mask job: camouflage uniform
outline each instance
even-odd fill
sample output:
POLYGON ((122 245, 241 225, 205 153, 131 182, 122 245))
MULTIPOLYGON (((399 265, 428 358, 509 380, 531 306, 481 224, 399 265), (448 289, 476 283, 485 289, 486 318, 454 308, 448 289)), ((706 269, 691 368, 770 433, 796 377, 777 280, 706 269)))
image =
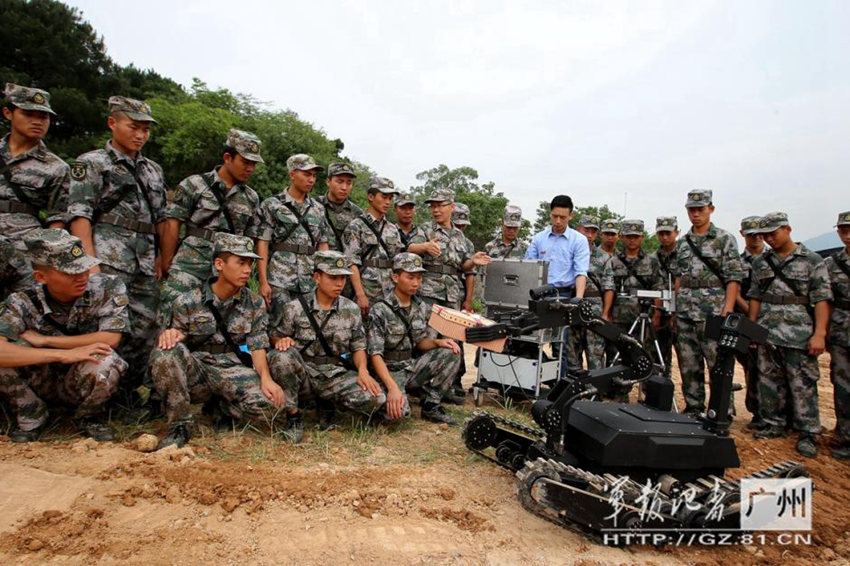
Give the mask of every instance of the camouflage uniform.
MULTIPOLYGON (((171 304, 178 295, 192 288, 201 286, 212 275, 213 251, 213 237, 220 232, 256 237, 259 231, 260 218, 259 213, 260 198, 254 190, 245 184, 238 183, 227 189, 218 173, 220 166, 204 174, 191 176, 183 180, 174 191, 173 200, 167 204, 163 217, 176 219, 186 224, 186 236, 180 244, 168 274, 168 278, 162 287, 160 301, 160 326, 165 329, 169 326, 171 304), (220 195, 233 223, 232 232, 227 217, 223 212, 218 199, 220 195)), ((230 130, 225 146, 236 150, 244 159, 256 162, 264 162, 259 154, 261 142, 251 133, 238 130, 230 130)))
MULTIPOLYGON (((435 258, 429 254, 423 254, 423 262, 426 270, 419 293, 422 300, 429 304, 436 304, 455 309, 459 308, 463 297, 459 279, 462 272, 462 265, 472 257, 466 243, 466 239, 462 232, 453 226, 448 229, 432 221, 421 228, 421 232, 411 239, 411 244, 422 244, 437 239, 441 250, 441 255, 435 258)), ((454 202, 454 197, 451 191, 435 190, 426 202, 454 202)))
MULTIPOLYGON (((340 295, 328 311, 320 309, 315 292, 304 297, 331 350, 331 357, 326 354, 298 298, 285 305, 280 322, 272 327, 270 334, 274 337, 288 337, 293 339, 294 345, 285 351, 273 350, 270 355, 270 366, 274 375, 306 371, 309 387, 321 400, 328 401, 342 408, 370 416, 387 402, 385 394, 373 396, 357 384, 358 371, 342 366, 342 356, 350 360, 354 352, 366 350, 367 342, 360 310, 354 302, 340 295)), ((316 269, 332 275, 352 273, 348 268, 350 261, 341 253, 333 251, 323 251, 315 254, 316 269)))
MULTIPOLYGON (((155 275, 155 225, 162 221, 166 202, 165 183, 161 166, 139 154, 133 159, 117 151, 109 141, 104 148, 81 155, 71 167, 68 215, 70 220, 79 217, 88 219, 92 225, 92 241, 103 272, 120 277, 126 286, 130 300, 129 311, 132 328, 131 334, 121 343, 120 352, 130 365, 129 386, 137 385, 146 371, 147 361, 156 336, 156 318, 159 294, 159 288, 155 275)), ((148 104, 119 97, 110 97, 110 111, 122 111, 134 120, 153 121, 148 104)))
POLYGON ((31 265, 27 257, 18 251, 10 239, 0 235, 0 296, 6 296, 13 291, 23 290, 29 286, 26 282, 31 281, 31 265))
MULTIPOLYGON (((568 353, 569 368, 583 368, 583 358, 587 358, 587 370, 594 370, 604 367, 605 359, 605 339, 584 327, 572 327, 569 334, 568 353)), ((605 264, 609 261, 610 256, 600 248, 596 247, 589 243, 590 247, 590 258, 584 299, 592 305, 594 316, 601 317, 602 312, 602 283, 601 279, 605 264)), ((584 215, 580 218, 579 225, 584 227, 599 228, 598 219, 588 215, 584 215)))
MULTIPOLYGON (((405 250, 410 244, 414 236, 415 236, 421 231, 420 227, 414 225, 409 232, 404 232, 400 225, 396 224, 405 250)), ((415 201, 411 193, 400 193, 394 204, 395 207, 399 207, 411 204, 416 205, 415 201)))
MULTIPOLYGON (((332 237, 332 231, 325 218, 324 207, 315 199, 307 195, 302 203, 295 201, 288 190, 284 190, 280 195, 267 198, 262 202, 260 214, 260 229, 257 238, 269 242, 268 278, 272 291, 270 318, 272 327, 278 323, 284 307, 296 295, 309 293, 316 287, 311 275, 313 271, 313 256, 319 244, 328 243, 332 237), (304 227, 289 207, 296 210, 308 227, 304 227)), ((290 171, 320 168, 312 158, 303 154, 296 154, 287 160, 290 171)))
MULTIPOLYGON (((745 406, 757 422, 761 420, 758 399, 758 348, 750 348, 746 354, 736 354, 736 358, 744 370, 746 385, 745 406)), ((751 284, 751 273, 752 263, 755 258, 746 248, 740 255, 745 273, 741 283, 740 296, 747 298, 751 284)), ((751 234, 758 230, 761 217, 755 216, 749 216, 741 220, 741 231, 747 234, 751 234)))
MULTIPOLYGON (((364 211, 349 198, 339 204, 330 201, 327 195, 317 196, 316 200, 323 206, 326 220, 333 234, 333 238, 329 242, 329 249, 342 252, 345 248, 343 235, 347 227, 364 214, 364 211)), ((348 175, 356 177, 353 167, 347 163, 331 163, 328 167, 327 178, 339 175, 348 175)))
MULTIPOLYGON (((70 182, 69 167, 61 158, 49 151, 42 140, 34 148, 13 157, 8 142, 11 134, 7 134, 0 142, 0 235, 8 237, 18 252, 13 259, 24 277, 20 289, 34 285, 31 267, 25 256, 25 246, 22 239, 25 234, 42 225, 39 215, 42 210, 46 211, 45 224, 66 221, 67 197, 68 186, 70 182)), ((49 105, 50 95, 46 91, 7 83, 5 91, 5 103, 26 110, 36 110, 55 115, 49 105)))
MULTIPOLYGON (((517 238, 509 244, 504 244, 501 234, 483 246, 485 253, 493 259, 523 259, 527 248, 527 243, 521 241, 517 238)), ((503 214, 503 224, 508 227, 512 227, 521 228, 522 222, 522 213, 520 207, 512 205, 507 205, 503 214)))
MULTIPOLYGON (((672 374, 672 353, 676 340, 672 325, 673 313, 663 309, 661 316, 659 328, 656 334, 665 367, 665 375, 670 378, 672 374)), ((660 246, 652 255, 658 260, 666 288, 669 288, 675 277, 673 270, 676 260, 676 248, 666 253, 660 246)), ((656 233, 660 231, 678 231, 678 226, 676 216, 671 217, 658 217, 656 223, 656 233)))
MULTIPOLYGON (((378 220, 368 211, 352 222, 345 230, 343 238, 344 244, 344 253, 358 266, 362 286, 371 306, 395 288, 392 281, 392 260, 399 253, 405 250, 397 227, 385 218, 378 220)), ((370 180, 370 190, 379 191, 386 194, 399 194, 389 179, 378 177, 370 180)))
MULTIPOLYGON (((850 446, 850 274, 850 257, 846 249, 824 260, 830 277, 834 298, 829 330, 829 348, 831 356, 830 375, 834 389, 835 412, 837 421, 835 435, 839 446, 850 446)), ((850 211, 839 214, 838 226, 850 226, 850 211)))
MULTIPOLYGON (((741 281, 743 273, 736 240, 730 233, 718 228, 712 223, 705 235, 697 235, 691 230, 677 242, 674 272, 681 279, 676 304, 677 345, 679 367, 687 411, 702 412, 705 407, 705 370, 712 367, 716 360, 717 349, 716 342, 705 337, 704 332, 706 316, 721 313, 725 300, 725 286, 731 281, 741 281), (715 264, 723 278, 723 282, 695 255, 687 242, 689 236, 705 258, 715 264)), ((689 192, 687 206, 708 206, 711 202, 711 190, 696 190, 689 192)))
MULTIPOLYGON (((48 411, 46 401, 75 405, 75 418, 82 419, 102 414, 106 403, 116 390, 128 364, 114 351, 98 362, 81 362, 70 365, 56 363, 12 368, 0 368, 0 391, 9 401, 21 430, 34 431, 46 422, 48 411)), ((42 284, 10 295, 0 307, 0 336, 10 341, 22 340, 19 335, 29 330, 48 336, 81 335, 99 332, 127 333, 131 327, 127 311, 128 299, 124 284, 120 279, 105 274, 91 274, 85 293, 70 305, 64 305, 50 298, 42 284)), ((61 230, 33 230, 24 238, 34 262, 71 274, 83 273, 99 262, 85 254, 78 239, 61 230)))
MULTIPOLYGON (((759 372, 759 401, 762 419, 771 426, 784 428, 786 422, 785 407, 790 405, 793 410, 793 427, 799 431, 812 434, 820 433, 817 383, 819 372, 817 357, 809 355, 807 343, 812 334, 814 321, 808 310, 809 306, 833 298, 826 264, 819 255, 798 244, 796 249, 786 257, 781 257, 772 250, 767 250, 752 262, 752 280, 748 295, 750 299, 762 301, 757 322, 768 329, 767 345, 759 350, 758 358, 759 372), (803 296, 798 297, 793 289, 774 273, 768 262, 772 260, 803 296)), ((782 221, 775 212, 762 218, 762 231, 770 232, 779 227, 774 224, 782 221)))
MULTIPOLYGON (((248 420, 258 424, 271 425, 276 415, 276 408, 263 394, 260 385, 260 377, 251 364, 243 363, 219 330, 212 307, 218 311, 230 337, 245 353, 268 349, 269 343, 267 332, 268 318, 262 298, 246 287, 242 287, 231 297, 222 299, 214 293, 210 283, 190 290, 178 296, 174 303, 171 326, 184 334, 185 338, 171 349, 156 348, 151 355, 151 376, 163 402, 166 415, 170 424, 183 424, 191 429, 193 418, 190 408, 191 403, 202 403, 216 396, 221 398, 228 413, 234 418, 248 420)), ((220 233, 215 238, 214 254, 228 252, 243 257, 260 258, 252 253, 254 243, 247 237, 220 233)), ((292 383, 278 383, 285 389, 298 389, 297 376, 291 376, 292 383)))

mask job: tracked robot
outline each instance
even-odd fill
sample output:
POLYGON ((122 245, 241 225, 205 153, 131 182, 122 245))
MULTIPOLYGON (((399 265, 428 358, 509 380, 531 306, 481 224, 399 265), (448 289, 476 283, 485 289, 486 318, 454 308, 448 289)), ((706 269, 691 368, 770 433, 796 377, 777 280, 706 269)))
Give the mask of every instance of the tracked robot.
MULTIPOLYGON (((696 416, 673 413, 673 385, 669 378, 656 374, 649 355, 636 339, 621 331, 619 327, 594 316, 590 304, 559 299, 544 288, 533 290, 528 310, 501 313, 496 325, 466 329, 467 342, 473 343, 525 334, 544 327, 583 326, 616 345, 620 356, 617 365, 591 371, 570 371, 567 377, 556 382, 546 397, 533 403, 531 412, 536 426, 529 426, 489 413, 478 412, 465 423, 462 436, 468 449, 516 473, 519 502, 529 511, 566 528, 580 530, 598 539, 609 530, 654 529, 678 532, 684 529, 738 529, 740 518, 738 483, 722 479, 726 469, 740 467, 735 441, 728 435, 735 352, 746 352, 750 345, 763 342, 768 331, 737 313, 707 320, 706 334, 718 342, 717 360, 710 372, 711 393, 707 414, 696 416), (642 382, 645 399, 639 404, 598 401, 612 389, 642 382)), ((788 460, 748 476, 754 478, 778 478, 807 476, 804 466, 788 460)))

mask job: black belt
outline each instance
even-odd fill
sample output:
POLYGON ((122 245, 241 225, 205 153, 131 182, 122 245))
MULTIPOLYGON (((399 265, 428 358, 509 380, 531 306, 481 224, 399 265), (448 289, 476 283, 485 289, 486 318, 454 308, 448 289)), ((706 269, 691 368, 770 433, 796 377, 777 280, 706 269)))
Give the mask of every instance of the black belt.
POLYGON ((763 303, 783 305, 809 305, 809 298, 790 295, 780 295, 771 293, 767 293, 760 299, 763 303))
POLYGON ((850 299, 840 300, 842 299, 835 299, 832 303, 835 308, 842 310, 850 310, 850 299))
POLYGON ((302 357, 305 362, 310 363, 317 365, 341 365, 342 361, 339 357, 325 356, 310 356, 302 354, 302 357))
POLYGON ((362 266, 364 267, 383 268, 387 268, 391 269, 393 266, 393 261, 388 259, 367 259, 362 262, 362 266))
POLYGON ((380 355, 387 361, 406 361, 412 359, 412 355, 410 351, 398 350, 394 351, 385 351, 380 355))
POLYGON ((718 280, 717 282, 711 281, 702 281, 698 279, 689 277, 682 277, 680 283, 680 288, 685 289, 696 289, 725 288, 718 280))
POLYGON ((114 214, 103 214, 96 218, 96 222, 109 224, 124 228, 138 233, 155 234, 156 232, 154 224, 147 222, 128 219, 114 214))
POLYGON ((233 353, 232 349, 229 345, 225 344, 202 344, 197 346, 190 348, 191 351, 201 351, 212 354, 233 353))
POLYGON ((216 234, 221 232, 224 233, 228 233, 225 231, 216 231, 204 228, 193 226, 188 226, 188 224, 185 228, 185 236, 192 236, 204 239, 212 242, 216 234))
POLYGON ((438 265, 432 264, 428 265, 423 266, 429 273, 449 275, 456 275, 460 273, 460 269, 453 268, 449 266, 441 264, 438 265))
POLYGON ((300 245, 284 243, 276 243, 271 246, 272 251, 286 251, 301 255, 311 255, 315 253, 317 249, 313 246, 307 245, 300 245))
POLYGON ((40 211, 39 209, 31 205, 15 201, 5 200, 0 200, 0 212, 9 213, 25 213, 38 218, 40 211))

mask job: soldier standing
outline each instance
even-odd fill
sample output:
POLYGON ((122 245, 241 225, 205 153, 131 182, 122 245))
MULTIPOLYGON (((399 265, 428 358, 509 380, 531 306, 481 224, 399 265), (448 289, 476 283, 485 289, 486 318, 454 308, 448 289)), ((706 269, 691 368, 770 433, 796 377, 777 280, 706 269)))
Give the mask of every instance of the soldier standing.
POLYGON ((421 417, 429 421, 456 424, 456 420, 446 413, 440 402, 451 385, 460 363, 460 346, 450 339, 436 339, 436 334, 428 328, 430 309, 415 295, 421 285, 424 271, 421 258, 413 253, 401 253, 394 258, 392 279, 395 285, 393 292, 374 304, 369 314, 369 322, 367 334, 368 346, 367 351, 376 374, 385 383, 397 384, 397 388, 388 387, 388 406, 392 406, 394 401, 394 389, 398 389, 401 393, 412 392, 421 398, 421 417))
POLYGON ((414 223, 416 212, 416 203, 411 193, 401 193, 397 198, 395 202, 394 209, 397 221, 396 224, 406 250, 412 239, 420 230, 414 223))
POLYGON ((259 230, 259 195, 246 184, 258 164, 263 162, 260 152, 261 141, 250 132, 231 129, 224 146, 223 162, 207 173, 191 176, 183 180, 174 191, 173 200, 167 206, 165 212, 165 226, 161 242, 163 271, 168 277, 162 288, 160 304, 160 324, 163 329, 169 327, 171 304, 179 294, 202 285, 212 274, 214 239, 219 232, 256 237, 259 230), (179 230, 182 223, 186 223, 184 240, 178 245, 179 230))
POLYGON ((831 358, 830 369, 830 376, 834 389, 834 404, 837 423, 835 431, 836 447, 831 451, 834 458, 844 460, 850 459, 850 210, 839 214, 836 227, 839 236, 845 247, 842 251, 826 259, 825 263, 830 277, 834 297, 828 337, 831 358))
POLYGON ((715 341, 704 337, 706 317, 710 315, 727 315, 733 311, 743 272, 736 241, 730 233, 714 226, 710 219, 715 208, 712 201, 712 191, 705 189, 689 191, 685 207, 692 225, 689 231, 677 243, 675 269, 677 350, 686 412, 694 414, 702 413, 705 408, 705 368, 712 367, 716 360, 717 346, 715 341))
MULTIPOLYGON (((654 254, 659 263, 666 288, 672 290, 672 283, 676 277, 673 271, 676 261, 676 251, 679 232, 677 219, 674 215, 669 217, 657 217, 656 222, 656 233, 659 243, 659 247, 654 254)), ((666 376, 671 378, 672 360, 672 354, 675 343, 674 320, 674 313, 662 308, 657 335, 657 339, 664 363, 666 376)))
MULTIPOLYGON (((590 251, 590 261, 587 275, 588 281, 584 295, 585 300, 592 305, 594 316, 602 317, 602 277, 605 264, 609 261, 610 256, 594 244, 599 228, 599 221, 597 217, 588 215, 582 215, 577 225, 577 231, 585 235, 590 251)), ((570 338, 568 356, 570 367, 581 368, 583 356, 587 361, 587 370, 594 370, 604 367, 605 359, 605 341, 602 337, 583 327, 573 327, 570 331, 570 338)))
POLYGON ((347 227, 364 214, 364 211, 349 198, 356 175, 353 166, 348 163, 338 162, 329 164, 326 181, 328 189, 327 194, 316 197, 316 201, 323 205, 326 220, 333 233, 333 237, 329 242, 329 249, 342 252, 345 248, 343 235, 347 227))
MULTIPOLYGON (((324 402, 371 417, 377 411, 385 407, 386 415, 401 416, 396 411, 403 396, 395 395, 393 405, 387 406, 387 396, 373 377, 369 374, 366 354, 367 340, 360 310, 354 302, 341 296, 352 263, 344 254, 334 251, 316 252, 314 272, 315 292, 300 296, 285 305, 280 322, 271 328, 270 335, 276 350, 272 355, 271 362, 275 375, 300 374, 305 372, 308 386, 324 402)), ((321 426, 326 426, 333 414, 325 410, 321 411, 321 426)), ((388 383, 384 383, 391 392, 393 387, 388 383)))
POLYGON ((617 247, 617 243, 619 239, 620 223, 616 219, 610 218, 604 220, 601 222, 600 237, 601 242, 599 247, 607 254, 611 257, 616 251, 617 247))
POLYGON ((161 274, 160 258, 156 257, 156 239, 162 235, 166 194, 162 170, 158 164, 142 155, 141 150, 150 137, 151 124, 155 123, 149 104, 121 96, 113 96, 108 100, 110 115, 107 122, 113 136, 105 147, 82 155, 72 164, 68 211, 71 233, 80 238, 86 253, 101 259, 101 264, 92 269, 120 277, 125 284, 130 301, 129 310, 132 331, 121 344, 119 352, 129 365, 128 374, 121 386, 132 389, 143 383, 149 356, 154 344, 159 290, 157 279, 161 274))
POLYGON ((118 278, 89 271, 100 262, 85 253, 79 239, 60 229, 37 229, 29 232, 24 238, 32 263, 35 286, 9 296, 0 308, 0 391, 8 400, 17 420, 17 428, 8 435, 15 443, 36 441, 48 416, 47 402, 74 405, 77 428, 84 434, 99 441, 115 440, 115 432, 106 422, 105 405, 116 389, 128 365, 114 350, 130 327, 127 309, 128 299, 123 282, 118 278), (27 346, 13 343, 20 340, 26 341, 27 346))
POLYGON ((313 255, 316 251, 327 250, 333 235, 325 217, 324 206, 308 195, 315 183, 317 172, 323 169, 307 154, 297 154, 290 157, 287 162, 291 184, 282 194, 265 199, 261 206, 257 251, 261 258, 258 262, 258 278, 260 285, 260 292, 269 308, 272 325, 276 325, 286 303, 297 296, 310 293, 316 286, 311 275, 313 271, 313 255))
POLYGON ((820 433, 817 381, 820 377, 817 357, 824 351, 832 292, 827 267, 819 255, 792 240, 788 215, 783 212, 772 212, 761 218, 759 231, 770 248, 753 261, 750 291, 749 319, 768 328, 767 344, 758 350, 759 380, 759 402, 761 417, 769 427, 754 434, 756 438, 785 437, 786 404, 792 406, 793 428, 799 432, 796 448, 801 455, 811 458, 816 455, 815 436, 820 433))
POLYGON ((0 235, 7 237, 17 252, 8 257, 21 277, 15 277, 14 288, 20 290, 33 285, 32 270, 26 257, 23 236, 30 231, 42 226, 40 212, 45 209, 47 213, 46 224, 52 228, 64 228, 68 186, 70 182, 69 167, 63 160, 48 150, 43 141, 55 112, 50 108, 50 94, 43 90, 6 83, 3 116, 9 121, 10 131, 0 142, 0 235))
POLYGON ((350 281, 357 304, 364 316, 368 313, 369 307, 392 291, 392 257, 405 250, 397 227, 386 219, 386 213, 392 204, 394 196, 398 193, 391 180, 383 177, 375 177, 370 180, 367 196, 369 203, 366 213, 355 219, 345 230, 343 239, 345 253, 353 262, 350 281))
POLYGON ((213 265, 219 276, 210 282, 179 295, 174 303, 171 326, 159 335, 157 348, 151 354, 151 375, 164 404, 170 432, 159 442, 158 449, 173 445, 183 447, 194 433, 194 419, 190 409, 191 404, 204 402, 216 396, 224 401, 225 410, 235 419, 246 419, 257 424, 272 424, 277 410, 289 410, 285 435, 297 443, 304 432, 296 408, 286 404, 287 390, 298 391, 297 375, 286 376, 290 383, 284 382, 283 388, 271 377, 266 354, 269 344, 267 333, 268 318, 261 298, 246 287, 254 262, 259 256, 253 253, 254 245, 250 237, 221 233, 215 236, 213 265))
MULTIPOLYGON (((747 298, 751 284, 751 270, 753 260, 764 252, 764 244, 763 235, 759 232, 761 217, 757 216, 748 216, 742 220, 740 233, 745 242, 745 248, 741 255, 745 274, 742 280, 740 292, 736 300, 736 311, 748 315, 749 305, 747 298)), ((746 428, 750 430, 763 430, 767 427, 760 415, 758 396, 758 359, 757 348, 750 348, 746 354, 735 354, 744 371, 746 386, 745 407, 754 416, 746 428)))
POLYGON ((507 205, 503 213, 503 217, 499 236, 487 243, 484 248, 485 253, 493 259, 523 259, 528 245, 518 239, 518 234, 522 224, 522 212, 519 206, 507 205))

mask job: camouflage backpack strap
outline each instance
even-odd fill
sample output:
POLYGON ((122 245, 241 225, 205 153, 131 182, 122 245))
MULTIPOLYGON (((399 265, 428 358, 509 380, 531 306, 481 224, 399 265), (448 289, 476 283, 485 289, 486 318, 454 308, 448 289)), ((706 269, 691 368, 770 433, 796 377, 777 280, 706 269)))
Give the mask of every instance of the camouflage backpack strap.
POLYGON ((385 219, 379 232, 375 227, 373 222, 369 221, 364 215, 358 218, 360 220, 371 230, 376 237, 378 242, 378 245, 373 244, 362 257, 364 260, 369 258, 375 251, 379 245, 383 248, 389 260, 393 260, 392 256, 386 244, 382 238, 383 230, 387 223, 385 219))
MULTIPOLYGON (((411 325, 401 306, 395 308, 385 299, 378 300, 375 304, 382 303, 385 305, 400 319, 404 326, 406 331, 406 334, 410 344, 410 348, 411 353, 415 349, 416 345, 413 338, 411 325)), ((413 302, 411 302, 411 306, 413 306, 413 302)))
MULTIPOLYGON (((59 330, 63 335, 70 336, 76 335, 73 331, 65 325, 57 321, 50 313, 47 313, 42 315, 48 322, 59 330)), ((30 287, 23 291, 28 297, 36 308, 42 313, 44 310, 44 305, 41 300, 35 287, 30 287)))
POLYGON ((2 175, 20 203, 20 207, 12 206, 16 203, 9 203, 9 212, 27 213, 37 218, 41 222, 39 218, 40 208, 31 202, 23 191, 20 185, 12 180, 11 167, 0 154, 0 168, 2 168, 2 175))
MULTIPOLYGON (((299 223, 292 227, 282 240, 286 240, 296 228, 299 225, 305 230, 310 240, 313 247, 316 247, 317 243, 303 215, 298 212, 295 206, 291 203, 283 201, 283 205, 293 213, 299 223)), ((313 202, 309 201, 305 210, 305 215, 312 208, 313 202)))
POLYGON ((219 191, 217 186, 218 184, 215 179, 215 175, 211 172, 207 172, 202 175, 201 176, 210 191, 214 196, 220 207, 220 212, 224 217, 228 227, 228 231, 232 234, 236 234, 234 222, 231 215, 226 205, 225 196, 219 191))
MULTIPOLYGON (((327 357, 336 359, 345 369, 353 371, 357 369, 349 358, 335 355, 324 334, 324 329, 333 316, 334 310, 329 311, 320 327, 309 307, 306 300, 303 295, 299 294, 297 298, 316 336, 316 337, 327 357)), ((299 350, 302 356, 315 340, 308 343, 299 350)))
POLYGON ((235 342, 226 327, 221 314, 213 303, 213 299, 207 299, 205 304, 211 312, 215 320, 218 332, 222 335, 230 349, 238 358, 243 365, 249 368, 253 368, 253 361, 250 354, 242 351, 239 346, 235 342))
POLYGON ((342 232, 338 231, 331 217, 330 206, 328 205, 329 201, 324 205, 325 217, 331 229, 333 234, 339 250, 343 250, 344 248, 342 241, 342 232))
POLYGON ((704 256, 698 246, 693 241, 689 233, 685 237, 687 243, 697 258, 718 278, 723 286, 726 288, 727 282, 721 273, 719 266, 717 266, 715 262, 710 260, 704 256))
POLYGON ((626 268, 627 272, 627 279, 630 277, 634 277, 641 286, 642 289, 650 289, 651 285, 641 276, 635 272, 637 261, 642 258, 639 255, 634 262, 629 262, 627 257, 623 254, 618 253, 617 257, 626 268))
MULTIPOLYGON (((768 287, 778 278, 786 284, 792 291, 795 297, 798 298, 805 307, 807 312, 814 322, 814 309, 808 300, 808 294, 802 290, 791 280, 786 276, 781 266, 776 263, 775 256, 771 251, 764 254, 764 259, 775 275, 769 282, 768 287)), ((795 256, 784 265, 787 266, 800 256, 795 256)), ((763 301, 766 297, 762 297, 763 301)))

